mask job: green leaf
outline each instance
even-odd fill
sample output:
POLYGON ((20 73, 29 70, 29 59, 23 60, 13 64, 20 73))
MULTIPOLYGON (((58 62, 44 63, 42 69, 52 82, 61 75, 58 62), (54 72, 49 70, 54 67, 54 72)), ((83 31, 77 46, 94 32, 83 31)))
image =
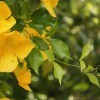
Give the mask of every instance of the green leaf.
POLYGON ((16 23, 12 29, 12 31, 16 30, 20 32, 22 32, 24 27, 25 27, 25 23, 21 20, 20 19, 16 21, 16 23))
POLYGON ((28 59, 32 68, 36 73, 37 74, 39 74, 39 68, 40 66, 43 62, 44 61, 42 55, 39 50, 35 48, 36 49, 33 49, 30 53, 28 57, 28 59))
POLYGON ((91 49, 90 48, 90 39, 84 47, 83 46, 82 54, 80 58, 80 60, 84 59, 89 53, 91 49))
POLYGON ((44 50, 49 50, 49 46, 48 45, 42 38, 35 36, 34 35, 33 40, 34 42, 38 44, 39 48, 39 49, 43 51, 44 50))
POLYGON ((22 19, 26 20, 30 20, 32 13, 36 10, 38 5, 35 1, 35 0, 34 1, 34 2, 31 0, 17 0, 17 1, 19 4, 21 8, 21 13, 19 17, 22 19))
POLYGON ((30 15, 29 8, 31 6, 28 6, 30 2, 28 1, 26 1, 18 0, 18 2, 21 8, 21 13, 20 18, 24 20, 29 20, 30 19, 30 15))
POLYGON ((53 50, 46 50, 45 52, 48 58, 49 62, 53 62, 54 60, 54 55, 52 51, 53 50))
POLYGON ((32 18, 30 18, 34 21, 32 22, 36 24, 41 24, 45 27, 48 26, 52 26, 52 24, 55 24, 56 20, 56 18, 54 18, 51 16, 50 15, 47 10, 43 9, 45 8, 41 8, 36 10, 35 11, 32 15, 32 18), (40 18, 40 16, 41 16, 41 17, 40 18))
POLYGON ((39 35, 40 33, 41 35, 44 28, 45 27, 41 24, 36 24, 32 22, 33 23, 29 23, 29 26, 34 29, 38 31, 39 35))
POLYGON ((81 73, 83 71, 86 66, 84 61, 81 60, 80 63, 81 69, 81 73))
POLYGON ((5 91, 10 89, 10 87, 8 83, 6 81, 0 80, 0 91, 5 91))
POLYGON ((68 47, 65 43, 60 40, 56 39, 50 39, 49 41, 52 47, 53 52, 61 58, 65 57, 69 59, 72 59, 70 55, 68 47))
POLYGON ((4 0, 4 3, 5 1, 10 8, 12 12, 13 17, 18 19, 20 15, 21 11, 21 8, 18 2, 18 0, 9 0, 11 1, 7 0, 4 0))
POLYGON ((90 73, 85 73, 89 79, 91 83, 92 83, 98 86, 99 88, 99 82, 96 76, 90 73))
MULTIPOLYGON (((0 98, 3 98, 7 96, 2 92, 0 90, 0 98)), ((5 92, 7 90, 6 88, 5 92)))
POLYGON ((88 67, 84 69, 84 73, 90 72, 90 71, 94 70, 93 66, 89 65, 88 67))
POLYGON ((35 10, 31 17, 32 21, 32 23, 30 23, 30 27, 34 28, 35 29, 41 34, 42 34, 44 29, 46 28, 44 27, 51 26, 52 27, 51 30, 51 32, 47 34, 49 35, 50 34, 54 34, 56 29, 57 24, 55 23, 57 22, 55 17, 54 19, 51 15, 50 17, 50 15, 46 9, 42 8, 35 10), (41 17, 40 18, 40 16, 41 16, 41 17))
POLYGON ((46 36, 50 36, 54 35, 56 31, 58 26, 57 21, 52 27, 49 32, 48 32, 46 36))
POLYGON ((55 78, 57 78, 58 79, 60 84, 61 84, 62 78, 64 74, 64 71, 60 65, 59 65, 55 62, 53 63, 54 67, 54 74, 55 78))

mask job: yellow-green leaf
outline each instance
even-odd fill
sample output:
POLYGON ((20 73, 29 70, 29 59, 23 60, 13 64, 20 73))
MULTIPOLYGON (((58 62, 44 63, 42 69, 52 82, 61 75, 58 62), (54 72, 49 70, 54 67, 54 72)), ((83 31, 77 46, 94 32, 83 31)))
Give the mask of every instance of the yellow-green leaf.
POLYGON ((100 87, 99 82, 96 76, 90 73, 85 73, 89 79, 91 83, 92 83, 98 86, 99 88, 99 85, 100 87))
POLYGON ((91 49, 90 44, 90 39, 83 48, 81 58, 80 56, 80 60, 84 59, 90 52, 91 49))
POLYGON ((53 62, 54 60, 54 55, 52 51, 53 50, 46 50, 45 52, 48 58, 49 62, 53 62))
POLYGON ((89 65, 88 67, 84 69, 84 73, 86 73, 92 71, 94 69, 93 66, 89 65))
POLYGON ((81 60, 80 63, 81 69, 81 73, 83 71, 86 66, 84 61, 81 60))
POLYGON ((61 84, 62 78, 64 74, 64 71, 60 65, 55 62, 53 63, 54 67, 54 74, 55 78, 57 78, 58 79, 60 84, 61 84))
POLYGON ((68 44, 66 44, 60 40, 56 39, 50 39, 49 41, 52 47, 53 52, 61 58, 65 57, 72 60, 69 50, 68 46, 66 45, 68 44))

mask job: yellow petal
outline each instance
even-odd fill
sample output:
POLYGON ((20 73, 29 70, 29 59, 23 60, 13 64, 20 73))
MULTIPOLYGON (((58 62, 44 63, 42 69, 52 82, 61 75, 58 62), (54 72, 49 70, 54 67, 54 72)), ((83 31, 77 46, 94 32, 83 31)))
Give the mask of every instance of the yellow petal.
POLYGON ((5 2, 1 1, 0 2, 0 18, 6 19, 11 16, 11 12, 9 8, 6 4, 5 2))
MULTIPOLYGON (((1 55, 0 56, 0 72, 11 72, 17 67, 18 63, 17 58, 13 53, 5 51, 6 52, 1 55)), ((1 53, 0 52, 0 54, 1 54, 1 53)))
POLYGON ((28 26, 24 28, 24 29, 26 33, 26 34, 31 36, 31 35, 40 37, 40 35, 35 29, 31 28, 28 26))
POLYGON ((17 58, 14 53, 13 51, 13 47, 11 43, 13 41, 8 41, 10 40, 6 37, 8 36, 2 35, 0 35, 0 72, 11 72, 17 67, 18 63, 17 58))
POLYGON ((0 19, 0 34, 6 32, 11 28, 13 27, 13 26, 16 22, 16 20, 12 17, 11 16, 8 20, 0 19))
POLYGON ((46 3, 49 2, 54 9, 57 5, 59 0, 42 0, 46 3))
POLYGON ((30 85, 22 84, 19 83, 19 87, 20 86, 26 90, 28 91, 32 91, 30 87, 28 86, 30 85))
POLYGON ((27 65, 25 61, 22 67, 17 67, 14 71, 14 73, 19 83, 19 85, 25 89, 30 91, 31 90, 28 85, 29 84, 31 83, 31 75, 30 70, 27 69, 27 65))
POLYGON ((33 47, 35 47, 35 45, 31 43, 31 42, 29 38, 25 38, 23 35, 16 31, 14 31, 12 35, 9 37, 12 38, 15 43, 15 47, 14 48, 15 54, 18 58, 23 59, 26 57, 27 57, 28 53, 29 54, 33 47))
POLYGON ((7 34, 1 34, 0 37, 0 72, 11 72, 15 69, 18 64, 17 58, 23 59, 24 58, 29 54, 33 47, 33 45, 29 39, 24 37, 25 36, 22 36, 19 32, 15 31, 7 34))
POLYGON ((15 68, 14 73, 16 77, 22 75, 24 75, 22 74, 27 72, 27 63, 25 61, 23 64, 23 67, 18 67, 20 66, 16 67, 16 70, 15 68))
POLYGON ((29 54, 32 49, 34 45, 31 43, 30 39, 26 38, 18 32, 17 31, 13 31, 13 32, 6 34, 1 34, 0 37, 0 72, 11 72, 15 69, 18 64, 18 62, 17 58, 23 59, 29 54))
POLYGON ((49 2, 46 2, 45 6, 48 11, 49 12, 51 16, 56 17, 55 13, 52 6, 49 2))
MULTIPOLYGON (((18 75, 19 74, 15 74, 17 75, 16 77, 19 83, 24 84, 30 84, 31 83, 31 79, 29 78, 31 78, 31 74, 29 70, 28 69, 25 73, 21 74, 18 75), (27 78, 26 79, 26 77, 27 77, 27 78)), ((21 69, 19 70, 21 71, 21 69)), ((19 72, 21 73, 23 72, 19 72)), ((22 71, 23 71, 23 70, 22 69, 22 71)))
POLYGON ((41 1, 45 4, 44 5, 50 14, 51 16, 56 17, 56 16, 53 9, 54 8, 57 6, 59 0, 43 0, 41 1))

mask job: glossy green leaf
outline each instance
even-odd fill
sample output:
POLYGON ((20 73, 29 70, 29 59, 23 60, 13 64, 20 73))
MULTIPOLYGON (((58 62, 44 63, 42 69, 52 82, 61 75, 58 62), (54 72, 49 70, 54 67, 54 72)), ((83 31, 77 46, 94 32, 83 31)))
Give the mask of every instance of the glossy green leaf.
POLYGON ((55 27, 56 20, 57 19, 52 17, 52 15, 51 17, 47 10, 43 9, 45 8, 42 8, 35 10, 31 17, 32 21, 32 23, 30 23, 30 26, 35 29, 41 34, 42 34, 44 29, 46 28, 44 27, 51 26, 52 28, 51 32, 48 34, 48 35, 52 33, 53 34, 55 30, 56 29, 52 29, 55 28, 56 26, 55 27), (41 17, 40 18, 40 16, 41 16, 41 17), (39 29, 39 27, 40 27, 40 28, 39 29))
POLYGON ((21 13, 21 8, 18 2, 18 0, 4 0, 4 3, 5 1, 10 8, 15 19, 16 17, 18 19, 21 13))
POLYGON ((36 10, 35 11, 32 15, 33 23, 37 24, 41 24, 45 27, 46 26, 52 26, 53 22, 55 25, 56 18, 54 18, 51 16, 50 15, 47 10, 43 9, 45 8, 41 8, 36 10), (41 16, 41 17, 40 18, 40 16, 41 16))
POLYGON ((42 38, 35 36, 34 35, 33 40, 34 42, 38 44, 39 48, 39 49, 43 51, 44 50, 49 50, 49 46, 48 45, 42 38))
POLYGON ((58 26, 57 21, 51 28, 49 32, 48 32, 46 36, 50 36, 54 35, 56 31, 58 26))
POLYGON ((92 83, 98 86, 99 88, 99 82, 96 76, 90 73, 85 73, 89 79, 91 83, 92 83))
POLYGON ((49 41, 52 47, 53 52, 61 58, 65 57, 69 59, 72 59, 67 45, 63 42, 61 40, 55 39, 50 39, 49 41))
POLYGON ((81 60, 80 63, 81 69, 81 73, 83 71, 86 66, 84 61, 81 60))
POLYGON ((54 74, 55 78, 57 78, 58 79, 60 84, 61 84, 62 78, 64 74, 64 71, 60 65, 55 62, 53 63, 54 67, 54 74))
POLYGON ((81 58, 80 56, 80 60, 84 59, 90 52, 91 49, 90 44, 90 39, 83 48, 81 58))
POLYGON ((29 26, 34 29, 38 31, 39 34, 42 34, 42 32, 44 28, 45 27, 41 24, 29 23, 29 26))
POLYGON ((28 0, 22 1, 24 0, 17 0, 17 1, 19 4, 21 8, 21 11, 20 18, 26 20, 30 20, 32 14, 36 9, 37 7, 34 5, 36 3, 35 0, 34 1, 34 3, 32 1, 28 0))
POLYGON ((28 57, 29 63, 30 61, 30 65, 32 68, 36 73, 37 74, 39 74, 39 68, 40 66, 43 62, 44 61, 42 55, 38 49, 33 49, 30 53, 28 57))
POLYGON ((12 31, 16 30, 20 32, 22 32, 24 27, 25 27, 25 23, 21 20, 20 19, 18 20, 17 21, 13 28, 12 27, 12 31))
POLYGON ((46 50, 45 52, 48 58, 49 62, 53 62, 54 60, 54 55, 52 51, 53 50, 46 50))

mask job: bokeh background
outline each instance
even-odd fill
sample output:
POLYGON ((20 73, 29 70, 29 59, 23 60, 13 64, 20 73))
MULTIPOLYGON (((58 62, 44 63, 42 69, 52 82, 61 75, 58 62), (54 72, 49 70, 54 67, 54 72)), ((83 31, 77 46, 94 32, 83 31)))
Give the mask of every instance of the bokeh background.
MULTIPOLYGON (((6 74, 0 74, 1 79, 0 84, 0 91, 1 89, 0 95, 5 95, 13 100, 100 100, 100 88, 89 82, 88 78, 76 68, 75 67, 67 66, 61 64, 65 71, 65 74, 63 78, 62 83, 63 84, 59 85, 58 80, 54 78, 52 70, 54 70, 48 66, 52 66, 47 62, 45 62, 40 68, 40 76, 36 75, 35 73, 31 71, 33 73, 32 78, 32 82, 29 87, 31 87, 33 92, 28 92, 23 89, 17 85, 17 81, 12 79, 13 73, 12 75, 6 74), (4 81, 3 80, 7 80, 7 83, 4 81), (2 77, 2 76, 6 76, 8 77, 2 77), (5 86, 6 83, 6 88, 5 86)), ((60 39, 66 43, 69 47, 72 56, 76 63, 79 57, 80 57, 82 49, 85 43, 90 39, 91 39, 92 43, 92 50, 90 54, 85 60, 87 64, 91 64, 92 66, 96 68, 100 63, 100 0, 59 0, 59 3, 55 11, 58 17, 57 16, 58 22, 58 26, 56 34, 55 33, 54 38, 56 38, 60 39)), ((59 59, 66 63, 74 64, 74 62, 72 62, 66 59, 59 59)), ((100 80, 99 76, 98 77, 100 80)))

